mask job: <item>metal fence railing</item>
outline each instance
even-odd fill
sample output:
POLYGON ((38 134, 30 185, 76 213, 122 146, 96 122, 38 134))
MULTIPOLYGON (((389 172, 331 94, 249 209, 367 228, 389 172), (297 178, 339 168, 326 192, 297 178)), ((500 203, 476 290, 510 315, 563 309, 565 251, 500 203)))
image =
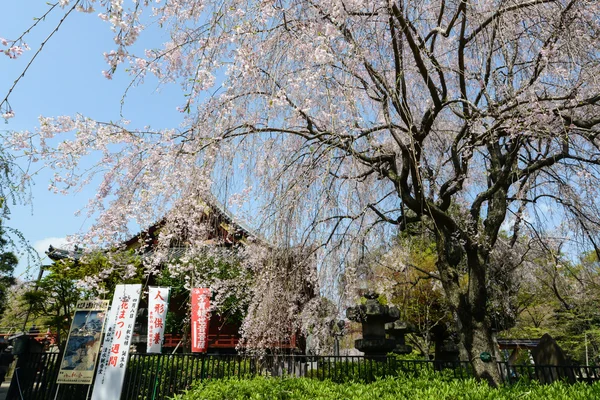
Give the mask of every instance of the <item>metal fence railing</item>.
POLYGON ((572 365, 562 366, 540 365, 511 365, 506 362, 500 362, 498 365, 501 376, 504 382, 511 384, 520 381, 537 381, 541 383, 550 383, 561 380, 571 383, 578 382, 583 382, 592 383, 600 380, 600 366, 582 366, 572 365))
MULTIPOLYGON (((353 381, 371 382, 377 378, 405 373, 416 375, 442 370, 446 377, 463 378, 473 376, 471 364, 464 362, 446 362, 419 360, 405 360, 394 356, 375 358, 359 356, 329 356, 271 355, 260 357, 232 355, 176 354, 131 354, 126 372, 121 400, 165 400, 189 388, 196 382, 211 379, 234 378, 249 378, 257 376, 286 377, 305 377, 322 380, 328 379, 339 383, 353 381)), ((15 372, 7 400, 85 400, 91 396, 92 385, 61 385, 57 395, 58 386, 55 382, 58 372, 59 355, 54 352, 21 356, 18 368, 15 372)), ((499 362, 498 367, 503 380, 509 384, 522 380, 537 381, 548 383, 558 380, 591 382, 600 381, 600 367, 566 366, 540 366, 510 365, 505 362, 499 362)))
POLYGON ((236 378, 249 378, 259 376, 282 377, 305 377, 322 380, 327 379, 336 382, 360 381, 369 382, 385 376, 396 375, 401 372, 416 374, 438 370, 447 370, 449 374, 457 378, 472 376, 470 364, 463 362, 438 362, 419 360, 401 360, 394 357, 384 357, 376 359, 359 356, 328 356, 310 357, 299 355, 271 355, 259 357, 232 355, 172 354, 131 354, 124 385, 122 399, 156 400, 168 398, 192 386, 193 382, 211 379, 236 378))
POLYGON ((60 385, 61 389, 57 392, 58 386, 56 383, 59 368, 60 356, 58 353, 32 353, 19 356, 17 361, 17 365, 14 371, 6 400, 73 400, 86 399, 90 386, 88 385, 60 385))

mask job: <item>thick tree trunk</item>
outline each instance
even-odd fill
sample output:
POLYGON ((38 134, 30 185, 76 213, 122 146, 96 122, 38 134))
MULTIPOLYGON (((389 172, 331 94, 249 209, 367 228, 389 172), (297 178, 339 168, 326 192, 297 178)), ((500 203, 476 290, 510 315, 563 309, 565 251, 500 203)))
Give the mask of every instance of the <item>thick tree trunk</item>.
POLYGON ((494 387, 500 384, 501 380, 498 367, 495 356, 497 352, 495 348, 495 344, 492 331, 487 321, 478 321, 459 307, 457 311, 460 341, 459 345, 461 360, 469 360, 477 377, 486 381, 494 387), (482 353, 489 353, 492 357, 491 361, 483 361, 481 358, 482 353))
POLYGON ((493 386, 500 384, 501 380, 495 356, 497 352, 487 308, 488 300, 485 265, 481 263, 476 249, 465 249, 455 243, 451 243, 451 236, 440 234, 437 239, 438 251, 438 267, 449 306, 455 317, 457 332, 459 336, 459 347, 461 360, 470 362, 477 377, 486 381, 493 386), (492 357, 491 361, 483 361, 481 357, 482 353, 489 353, 492 357))

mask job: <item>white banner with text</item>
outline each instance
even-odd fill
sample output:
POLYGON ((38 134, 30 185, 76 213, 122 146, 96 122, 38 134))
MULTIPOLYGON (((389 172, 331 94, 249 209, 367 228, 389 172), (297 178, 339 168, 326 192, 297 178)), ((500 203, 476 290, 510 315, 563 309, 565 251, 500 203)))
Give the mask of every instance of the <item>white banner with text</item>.
POLYGON ((170 289, 169 287, 149 287, 148 308, 148 324, 147 347, 147 353, 161 353, 161 350, 164 339, 165 325, 169 299, 170 289))
POLYGON ((130 345, 133 336, 134 326, 138 308, 142 284, 128 284, 124 285, 117 285, 107 321, 106 332, 103 343, 91 400, 120 399, 127 364, 130 345))

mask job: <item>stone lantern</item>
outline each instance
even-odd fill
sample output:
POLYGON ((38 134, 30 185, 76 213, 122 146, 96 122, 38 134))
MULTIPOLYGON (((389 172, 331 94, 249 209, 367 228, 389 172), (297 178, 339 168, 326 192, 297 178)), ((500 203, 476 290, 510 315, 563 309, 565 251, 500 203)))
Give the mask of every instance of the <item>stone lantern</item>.
POLYGON ((355 348, 362 352, 369 358, 375 358, 384 357, 396 347, 396 340, 386 338, 386 331, 385 327, 386 323, 393 322, 399 318, 399 310, 395 307, 380 304, 377 300, 378 294, 372 291, 368 291, 364 296, 366 299, 366 303, 353 307, 349 307, 346 311, 346 315, 349 320, 356 322, 361 322, 363 337, 355 341, 355 348))
POLYGON ((412 352, 412 347, 405 344, 405 334, 414 331, 414 327, 409 323, 398 320, 390 323, 385 324, 385 330, 389 337, 395 342, 395 346, 392 350, 393 353, 398 354, 408 354, 412 352))

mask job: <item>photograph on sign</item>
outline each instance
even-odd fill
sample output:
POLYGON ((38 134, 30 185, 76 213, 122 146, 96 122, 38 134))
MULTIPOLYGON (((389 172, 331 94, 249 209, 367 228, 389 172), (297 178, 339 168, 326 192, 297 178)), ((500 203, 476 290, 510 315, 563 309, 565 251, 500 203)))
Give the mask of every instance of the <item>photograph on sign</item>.
POLYGON ((93 379, 96 362, 99 352, 107 309, 108 309, 108 301, 102 300, 97 300, 93 301, 83 301, 78 303, 71 325, 67 342, 56 383, 63 384, 91 384, 93 379))

